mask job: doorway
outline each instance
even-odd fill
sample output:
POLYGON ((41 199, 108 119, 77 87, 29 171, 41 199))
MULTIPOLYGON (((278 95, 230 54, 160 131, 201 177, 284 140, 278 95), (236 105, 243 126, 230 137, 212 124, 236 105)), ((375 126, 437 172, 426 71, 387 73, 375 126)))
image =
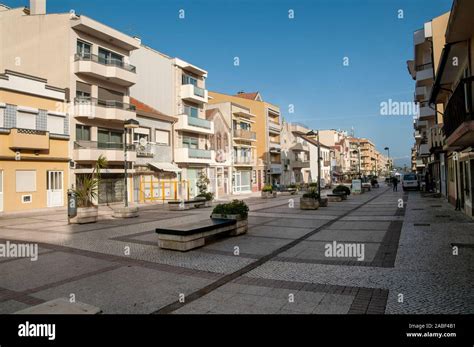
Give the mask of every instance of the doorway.
POLYGON ((64 204, 63 176, 63 171, 47 171, 47 207, 62 207, 64 204))

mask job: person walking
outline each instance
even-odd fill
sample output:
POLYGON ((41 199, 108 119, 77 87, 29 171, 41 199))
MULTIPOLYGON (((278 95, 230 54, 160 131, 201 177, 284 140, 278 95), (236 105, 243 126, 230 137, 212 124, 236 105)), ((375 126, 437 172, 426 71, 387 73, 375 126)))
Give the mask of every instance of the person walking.
POLYGON ((399 190, 397 189, 398 183, 398 178, 395 176, 394 175, 392 179, 393 191, 396 192, 399 190))

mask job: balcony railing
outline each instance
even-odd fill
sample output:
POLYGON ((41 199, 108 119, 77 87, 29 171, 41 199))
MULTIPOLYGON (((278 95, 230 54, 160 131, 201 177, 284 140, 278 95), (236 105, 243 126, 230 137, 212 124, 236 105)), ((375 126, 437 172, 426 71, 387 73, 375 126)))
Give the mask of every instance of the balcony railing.
POLYGON ((135 111, 136 107, 133 105, 126 103, 114 100, 102 100, 97 98, 87 97, 75 97, 74 101, 76 105, 88 105, 99 106, 103 107, 121 109, 131 111, 135 111))
POLYGON ((187 118, 187 122, 189 126, 194 126, 203 128, 207 129, 211 129, 211 122, 205 119, 194 117, 188 116, 187 118))
POLYGON ((243 129, 234 129, 234 137, 247 139, 251 140, 255 140, 256 138, 256 134, 255 132, 243 129))
POLYGON ((116 59, 104 58, 94 54, 75 54, 74 61, 91 61, 104 65, 109 66, 113 66, 118 67, 131 72, 136 73, 136 67, 130 64, 125 63, 121 60, 116 59))
POLYGON ((253 163, 253 159, 249 157, 234 157, 234 163, 237 164, 251 164, 253 163))
POLYGON ((189 148, 188 150, 188 154, 189 158, 207 159, 211 159, 212 155, 212 153, 210 150, 198 149, 189 148))
POLYGON ((195 86, 194 87, 194 95, 196 95, 196 96, 204 98, 205 96, 205 89, 195 86))
POLYGON ((444 115, 444 120, 443 131, 446 137, 448 137, 464 122, 474 120, 474 112, 473 95, 474 89, 473 87, 474 77, 470 77, 470 78, 462 80, 458 85, 448 102, 444 115))
MULTIPOLYGON (((74 141, 74 149, 93 149, 116 150, 123 150, 124 148, 124 143, 108 142, 89 141, 85 140, 74 141)), ((133 144, 131 145, 127 145, 127 150, 130 151, 135 151, 135 145, 133 144)))
POLYGON ((419 65, 418 64, 415 68, 416 71, 420 71, 428 69, 433 67, 433 65, 431 62, 429 63, 419 65))

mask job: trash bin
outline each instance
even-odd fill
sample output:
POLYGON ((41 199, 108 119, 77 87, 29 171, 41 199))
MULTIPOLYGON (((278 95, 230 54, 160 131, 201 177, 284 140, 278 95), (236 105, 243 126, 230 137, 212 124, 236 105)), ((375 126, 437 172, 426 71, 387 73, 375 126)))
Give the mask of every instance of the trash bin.
POLYGON ((76 197, 75 193, 71 190, 68 190, 67 196, 68 200, 68 218, 72 218, 76 217, 77 213, 77 204, 76 197))

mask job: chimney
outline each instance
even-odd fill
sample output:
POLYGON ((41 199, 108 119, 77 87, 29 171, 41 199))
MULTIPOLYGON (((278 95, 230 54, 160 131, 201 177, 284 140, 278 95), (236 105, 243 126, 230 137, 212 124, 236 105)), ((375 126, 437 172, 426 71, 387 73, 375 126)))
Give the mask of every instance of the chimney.
POLYGON ((30 0, 30 15, 42 15, 46 14, 46 0, 30 0))

